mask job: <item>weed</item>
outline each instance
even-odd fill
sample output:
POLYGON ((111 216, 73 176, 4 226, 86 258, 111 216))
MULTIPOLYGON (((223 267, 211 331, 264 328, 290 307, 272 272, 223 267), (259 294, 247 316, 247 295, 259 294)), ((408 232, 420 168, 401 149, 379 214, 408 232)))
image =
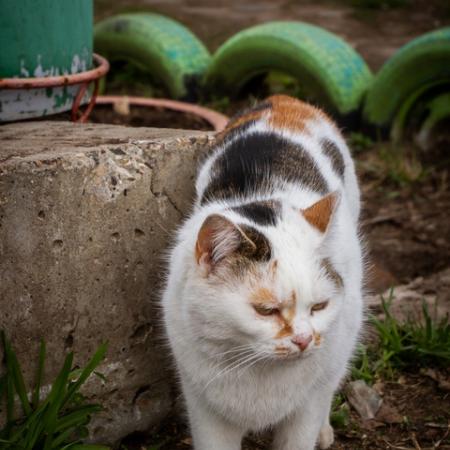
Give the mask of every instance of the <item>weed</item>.
POLYGON ((386 171, 386 176, 397 185, 403 187, 423 180, 427 173, 414 151, 408 152, 403 148, 380 147, 379 154, 380 159, 384 164, 386 171))
POLYGON ((374 381, 376 373, 373 366, 374 366, 373 361, 369 358, 366 346, 361 344, 358 348, 356 354, 355 360, 353 362, 350 373, 351 379, 356 380, 360 379, 364 381, 369 384, 372 384, 374 381))
POLYGON ((345 400, 345 398, 342 394, 338 393, 334 397, 331 409, 330 421, 331 425, 335 428, 344 428, 348 426, 350 416, 349 411, 349 407, 345 400))
POLYGON ((44 400, 40 398, 43 379, 46 350, 45 342, 41 342, 38 360, 38 366, 35 385, 30 398, 27 393, 23 375, 17 357, 4 333, 1 333, 4 350, 6 367, 6 373, 0 377, 0 401, 5 396, 6 410, 6 424, 0 431, 0 448, 10 450, 108 450, 108 447, 82 444, 81 439, 87 436, 87 425, 90 421, 91 415, 101 410, 101 406, 94 404, 87 404, 85 399, 79 391, 81 387, 104 357, 106 350, 106 344, 102 344, 84 369, 72 369, 73 353, 68 354, 59 373, 53 383, 50 391, 44 400), (15 414, 15 399, 17 395, 23 414, 19 419, 15 414))
POLYGON ((387 300, 382 297, 382 307, 385 316, 382 320, 372 317, 371 322, 377 330, 380 341, 379 346, 382 358, 382 368, 407 368, 429 366, 448 366, 450 362, 450 325, 448 317, 444 317, 438 322, 432 320, 426 302, 422 304, 423 320, 414 320, 410 318, 403 323, 399 323, 390 312, 390 306, 393 296, 393 290, 387 300))
POLYGON ((410 187, 416 183, 423 181, 428 175, 430 170, 424 167, 417 155, 416 149, 402 146, 384 145, 377 148, 377 150, 368 154, 368 158, 360 163, 365 172, 375 178, 380 185, 386 182, 400 188, 410 187))
POLYGON ((289 95, 293 97, 300 98, 307 98, 307 93, 304 88, 298 80, 294 77, 290 75, 283 72, 275 71, 269 71, 263 80, 263 85, 267 93, 266 95, 281 94, 289 95))
POLYGON ((210 108, 223 113, 227 113, 229 111, 231 102, 230 103, 230 98, 226 96, 212 96, 212 97, 208 102, 204 102, 203 105, 210 108))
POLYGON ((358 132, 352 132, 349 137, 349 144, 354 153, 359 153, 367 150, 373 146, 374 144, 373 140, 368 136, 362 133, 358 132))
POLYGON ((124 95, 134 95, 148 97, 168 97, 167 93, 164 87, 159 84, 152 76, 151 74, 142 67, 137 66, 134 64, 121 61, 111 63, 111 69, 106 78, 106 92, 108 93, 124 95))
POLYGON ((360 346, 351 369, 351 379, 361 379, 370 385, 379 377, 393 378, 397 370, 433 366, 440 366, 447 367, 450 362, 450 325, 448 316, 437 322, 432 320, 426 302, 422 306, 423 321, 410 319, 400 323, 391 313, 390 308, 393 298, 393 291, 391 291, 388 299, 381 297, 384 316, 382 320, 371 315, 370 322, 377 332, 379 342, 360 346))

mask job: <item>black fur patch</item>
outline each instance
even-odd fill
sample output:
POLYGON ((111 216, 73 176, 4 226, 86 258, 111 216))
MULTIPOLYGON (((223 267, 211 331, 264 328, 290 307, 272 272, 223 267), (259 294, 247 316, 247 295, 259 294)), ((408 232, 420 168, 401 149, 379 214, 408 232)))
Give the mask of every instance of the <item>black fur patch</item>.
POLYGON ((204 204, 209 201, 239 197, 244 198, 254 193, 271 194, 272 182, 274 178, 300 184, 322 194, 326 194, 329 186, 312 158, 301 145, 292 142, 272 132, 259 132, 245 135, 227 145, 223 154, 216 159, 211 170, 211 180, 203 195, 201 203, 204 204))
POLYGON ((335 143, 327 139, 323 139, 320 143, 322 147, 323 151, 326 156, 330 158, 332 165, 333 169, 341 178, 344 176, 345 166, 343 156, 341 152, 335 143))
POLYGON ((275 226, 278 218, 281 212, 281 205, 278 201, 272 200, 262 201, 248 203, 232 208, 234 211, 260 225, 264 225, 266 226, 270 225, 275 226))

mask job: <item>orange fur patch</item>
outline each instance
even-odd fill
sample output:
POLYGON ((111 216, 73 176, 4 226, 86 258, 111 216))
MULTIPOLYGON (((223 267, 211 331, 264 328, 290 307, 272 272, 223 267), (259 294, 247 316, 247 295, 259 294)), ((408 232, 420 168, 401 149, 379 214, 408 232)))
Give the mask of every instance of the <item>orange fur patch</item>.
POLYGON ((209 254, 211 250, 211 243, 213 238, 214 230, 214 222, 212 218, 206 220, 199 231, 195 249, 195 254, 197 263, 200 263, 200 258, 205 254, 209 254))
POLYGON ((270 271, 273 279, 275 276, 277 271, 278 265, 278 260, 274 260, 271 264, 270 271))
POLYGON ((240 116, 235 119, 231 119, 224 130, 217 134, 216 138, 220 140, 224 138, 226 134, 235 129, 246 124, 246 123, 256 121, 262 118, 265 113, 266 115, 269 108, 253 111, 249 111, 249 112, 240 116))
POLYGON ((280 339, 293 334, 292 323, 295 315, 296 301, 296 296, 294 291, 288 300, 281 305, 272 291, 267 288, 263 287, 255 290, 251 295, 251 301, 253 305, 261 306, 265 306, 269 308, 280 307, 280 312, 267 317, 276 319, 279 326, 279 329, 274 339, 280 339))
POLYGON ((278 332, 275 337, 275 339, 280 339, 289 336, 293 334, 293 330, 291 325, 285 321, 283 319, 282 322, 282 327, 278 332))
POLYGON ((277 304, 277 300, 272 292, 267 288, 258 288, 255 292, 253 292, 251 296, 252 302, 254 304, 265 306, 264 305, 271 307, 272 307, 277 304))
POLYGON ((275 348, 275 352, 278 354, 285 355, 290 353, 290 349, 284 346, 278 346, 276 347, 275 348))
POLYGON ((331 193, 320 200, 308 208, 302 211, 303 215, 308 222, 313 226, 323 233, 325 232, 328 226, 333 211, 337 200, 337 197, 335 193, 331 193))
POLYGON ((292 322, 295 316, 296 304, 296 296, 295 292, 292 292, 290 297, 288 301, 284 303, 279 319, 280 329, 275 337, 276 339, 280 339, 284 337, 289 336, 293 334, 292 322))
POLYGON ((287 129, 296 132, 308 132, 307 127, 308 122, 316 120, 324 119, 331 123, 333 123, 324 112, 313 106, 294 98, 284 95, 276 95, 268 98, 267 100, 273 105, 268 123, 272 128, 281 129, 287 129))
POLYGON ((248 122, 253 121, 259 120, 267 111, 268 110, 260 110, 258 111, 250 111, 249 113, 239 117, 235 120, 228 124, 226 128, 228 131, 237 127, 243 125, 248 122))
POLYGON ((320 333, 318 333, 314 332, 313 335, 314 339, 314 343, 316 346, 320 345, 322 337, 321 337, 320 333))

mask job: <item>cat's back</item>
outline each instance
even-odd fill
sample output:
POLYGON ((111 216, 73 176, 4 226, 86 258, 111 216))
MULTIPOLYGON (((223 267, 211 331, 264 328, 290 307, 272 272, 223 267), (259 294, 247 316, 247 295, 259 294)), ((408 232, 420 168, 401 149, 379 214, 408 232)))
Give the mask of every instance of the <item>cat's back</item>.
POLYGON ((269 198, 284 190, 294 186, 321 195, 337 190, 343 190, 348 198, 354 219, 357 220, 359 213, 359 194, 353 164, 350 153, 340 132, 332 120, 321 110, 309 104, 284 95, 276 95, 232 118, 224 131, 217 136, 217 143, 211 155, 202 167, 197 180, 197 205, 203 205, 216 201, 240 202, 254 199, 269 198))

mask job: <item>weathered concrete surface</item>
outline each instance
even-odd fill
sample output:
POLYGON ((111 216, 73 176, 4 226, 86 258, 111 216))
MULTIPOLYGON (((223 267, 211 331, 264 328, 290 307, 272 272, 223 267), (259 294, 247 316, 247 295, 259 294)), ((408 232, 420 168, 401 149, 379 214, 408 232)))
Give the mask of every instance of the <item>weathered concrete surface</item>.
POLYGON ((171 386, 166 368, 167 350, 158 332, 159 312, 155 307, 164 271, 161 256, 182 216, 190 208, 197 163, 207 150, 212 138, 205 133, 99 125, 77 125, 53 122, 34 122, 0 126, 0 328, 5 329, 18 353, 28 380, 33 378, 40 338, 44 337, 48 344, 47 384, 61 366, 66 352, 74 350, 77 363, 84 364, 101 341, 110 341, 107 359, 100 369, 108 378, 105 384, 95 376, 86 387, 87 395, 105 406, 105 411, 93 421, 92 434, 98 441, 111 442, 132 431, 146 428, 161 419, 172 407, 171 386))

